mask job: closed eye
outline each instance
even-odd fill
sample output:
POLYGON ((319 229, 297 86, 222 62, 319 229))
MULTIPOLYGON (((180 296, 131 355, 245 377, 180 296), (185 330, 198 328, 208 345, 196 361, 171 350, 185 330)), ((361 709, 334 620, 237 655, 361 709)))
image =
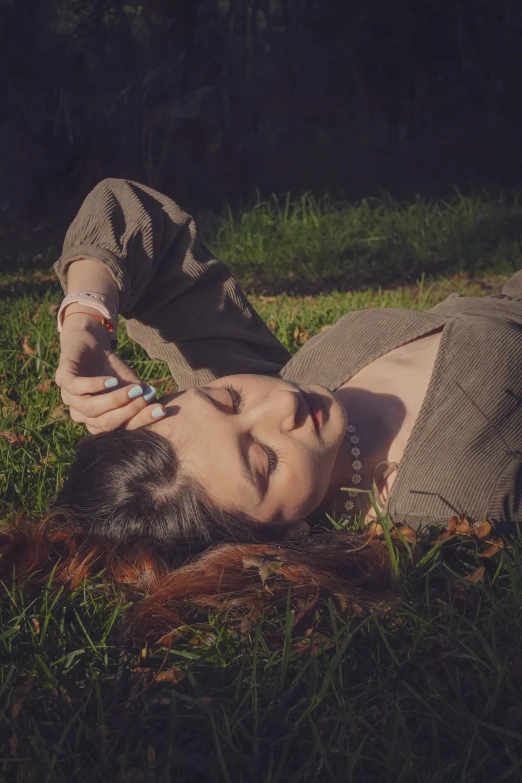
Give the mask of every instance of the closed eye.
POLYGON ((233 408, 235 413, 239 413, 240 410, 244 402, 244 391, 241 389, 237 389, 229 384, 225 384, 224 386, 227 390, 231 398, 233 408))
MULTIPOLYGON (((228 390, 231 399, 233 408, 235 413, 239 413, 245 401, 245 394, 243 389, 234 387, 228 383, 223 386, 228 390)), ((265 452, 268 458, 268 476, 274 475, 279 465, 278 455, 274 449, 256 440, 254 442, 258 444, 265 452)))

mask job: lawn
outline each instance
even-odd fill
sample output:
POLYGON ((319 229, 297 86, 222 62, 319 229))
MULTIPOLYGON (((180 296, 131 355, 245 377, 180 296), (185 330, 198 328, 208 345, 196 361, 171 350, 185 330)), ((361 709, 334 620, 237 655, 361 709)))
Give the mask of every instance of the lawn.
MULTIPOLYGON (((397 590, 400 597, 392 609, 368 615, 352 614, 337 604, 317 605, 300 618, 291 608, 246 627, 227 623, 227 617, 201 616, 156 647, 133 650, 120 645, 119 628, 125 608, 121 596, 104 584, 102 575, 83 584, 73 596, 60 595, 50 585, 30 601, 11 584, 2 585, 0 645, 0 781, 106 783, 228 782, 269 783, 371 781, 516 781, 522 779, 522 542, 513 539, 482 558, 489 546, 473 535, 457 534, 435 545, 432 539, 413 546, 387 541, 398 561, 397 590)), ((522 207, 516 194, 456 196, 443 203, 418 200, 402 205, 389 200, 344 204, 305 197, 258 202, 240 212, 201 216, 206 242, 232 267, 268 324, 291 352, 347 311, 375 307, 429 308, 453 291, 478 297, 499 291, 503 281, 522 264, 522 207)), ((59 352, 53 317, 61 292, 49 269, 58 251, 53 241, 27 236, 1 242, 0 253, 0 486, 3 520, 10 520, 21 510, 37 520, 63 478, 82 427, 69 420, 52 379, 59 352)), ((159 381, 161 391, 171 386, 165 365, 151 361, 121 328, 119 350, 145 380, 159 381)))

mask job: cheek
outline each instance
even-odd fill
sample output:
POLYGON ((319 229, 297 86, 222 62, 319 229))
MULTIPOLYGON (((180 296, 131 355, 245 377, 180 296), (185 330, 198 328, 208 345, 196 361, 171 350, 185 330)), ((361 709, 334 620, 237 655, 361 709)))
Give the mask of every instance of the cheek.
POLYGON ((331 473, 330 461, 325 454, 321 456, 310 452, 302 452, 298 455, 295 455, 291 467, 287 466, 288 471, 284 485, 281 490, 287 500, 289 508, 289 516, 293 518, 311 513, 321 502, 328 489, 331 473))

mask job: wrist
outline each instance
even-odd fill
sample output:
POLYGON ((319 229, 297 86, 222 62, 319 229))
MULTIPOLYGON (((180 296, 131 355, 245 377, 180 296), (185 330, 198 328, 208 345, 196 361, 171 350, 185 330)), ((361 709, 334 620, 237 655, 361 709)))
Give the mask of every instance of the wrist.
POLYGON ((110 345, 111 339, 111 334, 103 324, 98 311, 78 303, 72 303, 64 309, 64 316, 62 324, 61 337, 76 332, 85 332, 110 345))

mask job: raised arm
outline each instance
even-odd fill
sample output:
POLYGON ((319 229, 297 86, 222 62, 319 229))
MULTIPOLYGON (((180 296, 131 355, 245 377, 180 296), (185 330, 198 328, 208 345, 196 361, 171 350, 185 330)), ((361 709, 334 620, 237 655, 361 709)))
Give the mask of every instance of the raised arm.
POLYGON ((67 272, 71 263, 80 259, 93 259, 102 263, 116 285, 119 297, 119 311, 126 317, 129 335, 143 346, 150 356, 167 362, 180 389, 196 385, 220 376, 237 373, 276 374, 290 357, 253 309, 225 265, 214 257, 199 240, 194 220, 167 197, 145 186, 126 180, 108 179, 101 182, 87 197, 66 235, 63 252, 55 267, 63 288, 67 291, 67 272))

